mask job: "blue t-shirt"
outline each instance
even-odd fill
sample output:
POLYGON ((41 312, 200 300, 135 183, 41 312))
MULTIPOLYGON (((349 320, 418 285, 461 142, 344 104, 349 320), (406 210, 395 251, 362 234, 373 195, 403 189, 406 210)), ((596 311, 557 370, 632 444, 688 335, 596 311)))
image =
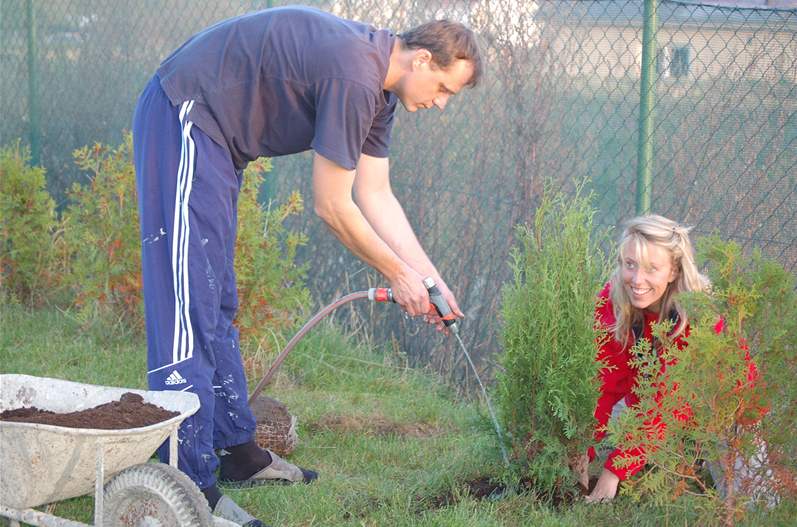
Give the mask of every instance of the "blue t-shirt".
POLYGON ((377 157, 387 157, 397 97, 383 89, 395 36, 386 30, 343 19, 316 9, 304 7, 283 7, 253 13, 223 21, 193 36, 163 62, 157 72, 162 88, 175 106, 189 100, 195 100, 189 119, 219 144, 228 148, 235 166, 241 168, 259 156, 279 156, 312 149, 346 169, 354 169, 361 153, 377 157))

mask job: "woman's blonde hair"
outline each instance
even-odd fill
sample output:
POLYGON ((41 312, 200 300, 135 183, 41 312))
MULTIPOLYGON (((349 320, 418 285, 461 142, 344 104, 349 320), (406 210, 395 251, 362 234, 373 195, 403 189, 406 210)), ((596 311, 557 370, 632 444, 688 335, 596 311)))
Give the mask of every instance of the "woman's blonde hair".
POLYGON ((623 249, 627 248, 632 251, 636 260, 643 266, 648 266, 648 245, 652 244, 667 250, 671 257, 676 274, 676 278, 668 284, 661 301, 659 320, 666 320, 674 311, 677 315, 676 324, 670 335, 672 339, 683 333, 688 323, 688 316, 677 300, 677 295, 682 292, 707 290, 710 281, 699 272, 696 266, 693 247, 689 237, 690 227, 683 226, 667 218, 657 215, 646 215, 631 219, 626 223, 619 243, 618 258, 618 266, 611 278, 611 296, 616 322, 612 329, 616 339, 626 345, 632 328, 642 325, 644 319, 642 311, 632 305, 622 281, 623 249))

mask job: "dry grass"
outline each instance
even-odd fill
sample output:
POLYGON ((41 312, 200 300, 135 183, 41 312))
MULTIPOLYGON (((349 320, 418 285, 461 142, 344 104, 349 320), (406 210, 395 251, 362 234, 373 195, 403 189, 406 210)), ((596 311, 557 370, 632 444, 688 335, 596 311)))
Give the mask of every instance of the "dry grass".
POLYGON ((308 424, 308 429, 312 431, 333 431, 337 433, 359 434, 377 437, 390 436, 396 436, 416 438, 425 438, 441 436, 445 432, 439 427, 428 423, 418 422, 395 422, 380 414, 358 415, 346 415, 326 414, 316 421, 308 424))

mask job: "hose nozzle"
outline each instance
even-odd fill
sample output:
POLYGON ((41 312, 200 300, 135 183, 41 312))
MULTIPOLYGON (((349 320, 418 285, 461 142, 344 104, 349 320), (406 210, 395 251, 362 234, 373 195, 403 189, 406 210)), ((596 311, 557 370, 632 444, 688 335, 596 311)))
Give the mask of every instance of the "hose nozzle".
POLYGON ((429 294, 431 304, 436 312, 442 320, 445 326, 455 334, 458 334, 458 330, 457 319, 432 277, 426 277, 423 282, 429 294))

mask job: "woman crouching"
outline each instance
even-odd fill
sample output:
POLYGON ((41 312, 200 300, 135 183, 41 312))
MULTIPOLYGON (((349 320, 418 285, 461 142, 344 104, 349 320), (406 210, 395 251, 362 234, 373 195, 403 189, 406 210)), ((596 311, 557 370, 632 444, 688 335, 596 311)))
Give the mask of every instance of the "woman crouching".
MULTIPOLYGON (((597 420, 595 437, 596 443, 606 436, 605 427, 616 405, 622 401, 631 409, 640 401, 635 393, 638 373, 632 365, 632 349, 640 339, 647 339, 655 353, 662 347, 652 336, 652 324, 668 321, 673 325, 667 339, 681 350, 686 346, 689 333, 689 318, 677 299, 681 293, 707 290, 710 281, 697 270, 688 228, 661 216, 649 215, 635 218, 627 223, 620 239, 618 265, 609 282, 599 294, 600 299, 596 311, 596 322, 608 335, 600 344, 598 357, 605 365, 599 373, 600 393, 594 416, 597 420)), ((586 499, 588 503, 608 501, 615 497, 620 482, 640 471, 645 464, 645 453, 641 446, 627 451, 616 449, 610 453, 594 488, 586 499)), ((758 373, 747 352, 748 380, 754 381, 758 373)), ((582 484, 586 484, 588 459, 583 459, 579 471, 582 484)), ((595 457, 594 448, 590 448, 588 455, 589 462, 595 457)), ((667 365, 662 360, 659 375, 663 375, 667 365)), ((721 320, 714 329, 721 333, 723 324, 721 320)))

